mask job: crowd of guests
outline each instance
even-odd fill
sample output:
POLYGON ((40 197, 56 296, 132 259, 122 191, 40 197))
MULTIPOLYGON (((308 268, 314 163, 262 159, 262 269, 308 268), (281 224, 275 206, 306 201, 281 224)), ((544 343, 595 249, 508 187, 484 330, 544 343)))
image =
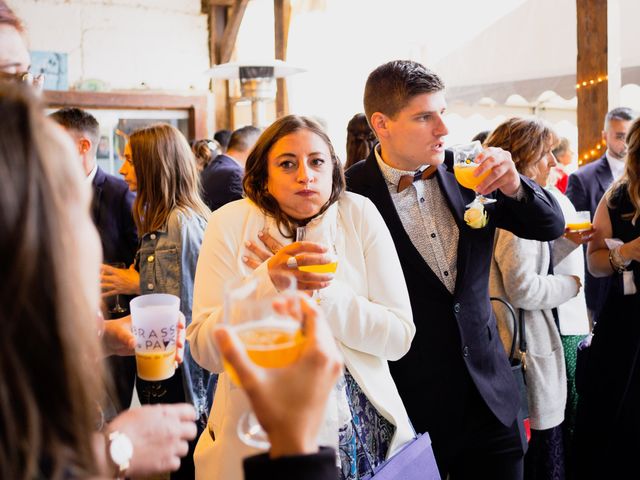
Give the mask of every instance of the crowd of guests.
POLYGON ((639 446, 640 330, 633 314, 640 306, 640 122, 631 110, 618 107, 607 114, 603 134, 608 146, 604 157, 568 176, 558 176, 558 163, 570 164, 571 147, 540 119, 511 118, 483 135, 476 176, 486 175, 474 191, 460 186, 454 174, 452 151, 446 149, 445 92, 441 77, 414 61, 390 61, 373 70, 365 83, 364 112, 353 117, 348 126, 346 171, 323 127, 311 118, 285 115, 264 130, 245 127, 190 144, 178 129, 161 123, 132 132, 125 147, 120 178, 104 173, 95 161, 100 127, 92 114, 68 107, 46 117, 35 87, 24 84, 29 62, 20 21, 0 0, 0 268, 3 304, 0 358, 0 477, 17 479, 115 477, 166 474, 183 479, 294 478, 351 480, 371 475, 420 433, 428 432, 441 478, 544 479, 617 477, 630 469, 639 446), (303 326, 304 345, 297 361, 281 370, 255 366, 223 320, 225 283, 254 282, 262 295, 276 297, 293 275, 301 295, 284 301, 280 308, 303 326), (128 308, 118 311, 113 303, 149 293, 169 293, 181 298, 176 375, 153 383, 136 377, 128 308), (513 338, 512 321, 501 308, 493 312, 491 297, 504 298, 523 319, 527 341, 525 378, 531 431, 529 443, 518 414, 520 398, 507 356, 513 338), (272 444, 267 453, 242 443, 237 432, 238 417, 251 406, 272 444), (578 392, 576 384, 576 346, 593 328, 593 337, 578 392), (576 233, 564 226, 580 210, 591 211, 593 227, 576 233), (336 271, 310 271, 299 267, 326 264, 338 258, 336 271), (240 388, 230 380, 222 358, 237 371, 240 388), (483 222, 469 222, 469 210, 481 208, 483 222), (134 387, 142 407, 130 409, 134 387), (476 192, 492 201, 477 207, 476 192))

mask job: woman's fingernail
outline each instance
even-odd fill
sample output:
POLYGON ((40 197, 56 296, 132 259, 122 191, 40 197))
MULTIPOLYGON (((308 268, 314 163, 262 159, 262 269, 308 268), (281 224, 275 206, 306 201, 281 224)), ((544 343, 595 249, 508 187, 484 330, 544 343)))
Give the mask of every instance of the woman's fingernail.
POLYGON ((258 231, 258 237, 261 238, 265 235, 264 234, 261 230, 259 233, 258 231))
POLYGON ((248 258, 247 256, 243 256, 242 259, 242 261, 246 263, 248 262, 248 258))
POLYGON ((251 247, 251 245, 252 245, 250 241, 246 240, 248 241, 245 241, 245 246, 247 247, 251 247))

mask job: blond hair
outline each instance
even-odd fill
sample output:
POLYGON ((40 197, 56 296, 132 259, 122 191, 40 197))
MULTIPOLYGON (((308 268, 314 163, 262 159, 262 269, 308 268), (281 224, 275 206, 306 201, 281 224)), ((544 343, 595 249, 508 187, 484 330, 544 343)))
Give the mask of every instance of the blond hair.
POLYGON ((134 132, 130 137, 131 156, 137 179, 137 194, 133 208, 134 219, 140 237, 150 232, 159 230, 165 226, 169 216, 174 209, 185 210, 189 209, 206 218, 210 212, 200 197, 200 183, 194 155, 182 133, 173 126, 166 124, 158 124, 134 132))

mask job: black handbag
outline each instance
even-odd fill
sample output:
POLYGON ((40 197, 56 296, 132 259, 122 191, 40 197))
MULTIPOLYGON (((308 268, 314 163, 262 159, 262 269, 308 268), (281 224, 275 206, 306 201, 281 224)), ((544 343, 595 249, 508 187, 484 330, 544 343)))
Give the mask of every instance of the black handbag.
POLYGON ((512 319, 513 327, 513 334, 509 357, 512 373, 517 384, 520 398, 519 407, 517 418, 523 450, 526 452, 529 440, 531 435, 530 428, 528 402, 525 373, 526 367, 526 356, 527 348, 524 324, 524 310, 520 309, 518 317, 514 309, 511 304, 504 299, 499 297, 490 297, 491 302, 500 302, 508 311, 512 319), (516 356, 516 344, 519 348, 520 356, 516 356))

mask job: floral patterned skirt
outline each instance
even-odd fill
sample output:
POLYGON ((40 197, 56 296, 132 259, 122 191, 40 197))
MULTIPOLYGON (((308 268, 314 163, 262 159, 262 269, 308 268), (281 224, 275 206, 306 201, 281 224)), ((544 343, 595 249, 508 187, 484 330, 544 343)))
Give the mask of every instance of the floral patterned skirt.
POLYGON ((339 452, 341 463, 341 480, 356 480, 373 474, 374 469, 384 461, 392 438, 395 431, 395 426, 382 416, 377 411, 360 388, 349 372, 345 369, 344 380, 347 399, 352 415, 352 421, 340 429, 339 436, 339 452))

